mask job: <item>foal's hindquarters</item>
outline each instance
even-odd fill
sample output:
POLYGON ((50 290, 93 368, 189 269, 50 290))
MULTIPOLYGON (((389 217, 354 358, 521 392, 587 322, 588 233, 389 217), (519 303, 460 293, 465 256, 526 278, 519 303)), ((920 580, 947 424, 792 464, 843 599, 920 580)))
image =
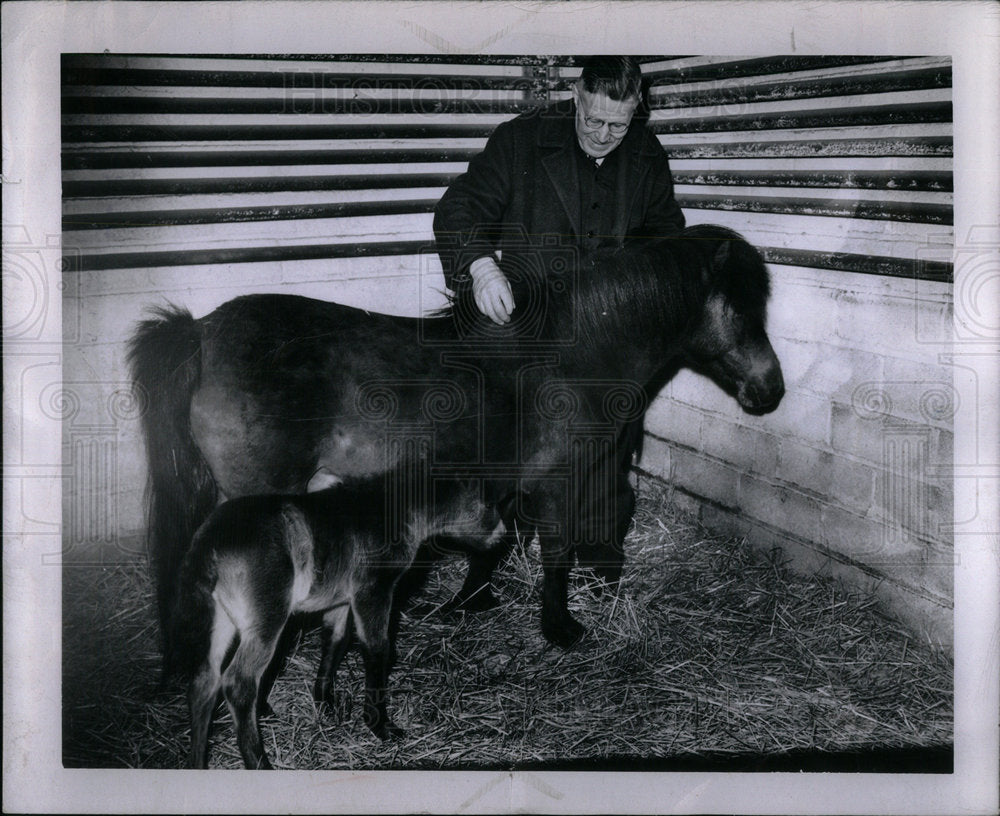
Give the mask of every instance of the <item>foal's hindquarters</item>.
POLYGON ((361 646, 366 678, 364 722, 381 739, 401 733, 387 715, 387 679, 392 655, 389 626, 394 587, 413 560, 420 543, 432 534, 454 535, 475 545, 492 547, 504 532, 496 510, 482 502, 478 490, 454 487, 438 492, 437 501, 410 507, 387 522, 382 492, 343 485, 308 495, 239 498, 219 506, 197 532, 182 569, 175 623, 174 650, 190 643, 193 677, 189 690, 191 745, 188 767, 207 768, 208 735, 220 686, 233 718, 240 752, 248 769, 271 768, 262 745, 257 708, 262 676, 271 662, 286 622, 296 612, 324 612, 323 652, 313 696, 321 703, 332 695, 335 672, 350 643, 352 628, 361 646))

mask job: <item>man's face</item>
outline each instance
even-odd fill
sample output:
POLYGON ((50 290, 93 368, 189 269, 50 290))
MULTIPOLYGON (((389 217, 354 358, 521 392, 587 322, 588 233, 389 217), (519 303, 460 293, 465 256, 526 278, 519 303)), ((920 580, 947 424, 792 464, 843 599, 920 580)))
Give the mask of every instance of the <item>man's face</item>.
POLYGON ((595 158, 602 158, 614 150, 625 136, 633 115, 640 101, 636 98, 616 101, 600 93, 589 93, 578 83, 573 86, 573 97, 576 105, 575 126, 577 139, 584 152, 595 158))

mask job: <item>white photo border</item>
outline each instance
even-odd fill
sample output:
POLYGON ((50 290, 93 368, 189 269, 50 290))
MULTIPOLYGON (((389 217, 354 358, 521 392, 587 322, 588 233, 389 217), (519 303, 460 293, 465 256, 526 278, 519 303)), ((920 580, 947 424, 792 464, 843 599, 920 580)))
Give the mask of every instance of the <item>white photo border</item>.
MULTIPOLYGON (((971 228, 979 225, 1000 239, 998 178, 1000 10, 989 2, 882 2, 878 0, 621 2, 335 2, 39 2, 3 4, 3 168, 4 242, 11 226, 26 226, 32 235, 61 235, 60 120, 60 54, 65 53, 519 53, 852 54, 949 55, 954 67, 956 252, 971 228)), ((41 553, 61 550, 60 535, 25 537, 17 527, 19 496, 4 472, 4 810, 8 812, 199 812, 392 813, 406 812, 555 813, 989 813, 997 810, 998 736, 998 480, 1000 450, 971 450, 972 438, 956 427, 956 463, 986 463, 992 473, 955 480, 956 519, 974 516, 981 535, 956 540, 955 763, 953 774, 796 774, 528 772, 286 772, 268 775, 212 771, 70 770, 61 765, 60 569, 42 563, 41 553)), ((52 485, 62 457, 58 421, 11 413, 11 383, 5 366, 4 449, 30 439, 34 456, 20 482, 52 485)), ((989 401, 979 405, 980 417, 997 427, 998 359, 995 346, 969 360, 989 401)), ((45 282, 50 293, 46 331, 31 350, 42 359, 60 360, 62 327, 57 274, 45 282)), ((23 293, 4 292, 4 318, 23 293)))

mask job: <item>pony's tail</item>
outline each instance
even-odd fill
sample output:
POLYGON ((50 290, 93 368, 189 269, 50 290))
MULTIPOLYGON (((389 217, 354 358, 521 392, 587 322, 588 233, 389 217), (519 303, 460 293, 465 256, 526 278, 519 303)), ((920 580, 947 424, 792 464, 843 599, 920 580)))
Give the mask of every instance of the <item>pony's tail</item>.
POLYGON ((218 579, 218 572, 213 548, 196 543, 184 559, 178 574, 176 590, 173 597, 173 607, 166 633, 161 686, 165 686, 168 680, 175 677, 185 680, 191 679, 208 654, 210 648, 215 610, 215 602, 212 595, 218 579))
POLYGON ((133 381, 146 405, 142 420, 148 464, 147 501, 147 548, 155 578, 158 612, 164 654, 169 650, 170 624, 180 566, 197 528, 216 504, 217 489, 211 474, 193 441, 190 428, 189 409, 192 395, 199 382, 201 369, 200 330, 189 311, 173 306, 153 308, 151 318, 139 323, 129 345, 128 359, 133 381))

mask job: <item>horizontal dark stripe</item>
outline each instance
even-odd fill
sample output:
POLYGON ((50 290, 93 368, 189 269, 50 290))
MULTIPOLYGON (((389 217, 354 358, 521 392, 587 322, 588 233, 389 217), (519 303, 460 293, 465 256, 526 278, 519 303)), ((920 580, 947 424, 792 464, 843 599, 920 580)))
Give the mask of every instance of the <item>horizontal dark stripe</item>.
MULTIPOLYGON (((65 269, 70 272, 97 271, 106 269, 263 262, 278 262, 302 260, 415 255, 435 251, 433 241, 399 241, 393 242, 359 243, 251 248, 121 253, 99 255, 69 254, 64 257, 65 269)), ((935 281, 951 282, 952 264, 845 253, 829 253, 770 247, 761 247, 761 252, 768 263, 935 281)))
MULTIPOLYGON (((272 61, 277 60, 288 60, 304 62, 329 63, 333 65, 344 62, 413 64, 419 67, 424 64, 437 64, 517 66, 528 66, 543 67, 548 64, 550 58, 546 56, 506 54, 502 55, 485 55, 422 53, 350 54, 341 53, 329 54, 309 53, 305 54, 286 53, 282 54, 221 54, 187 55, 188 57, 204 59, 239 59, 272 61)), ((571 56, 553 58, 559 63, 571 62, 571 56)), ((175 53, 154 56, 177 57, 175 53)), ((134 54, 124 54, 120 56, 134 56, 134 54)))
POLYGON ((418 187, 445 187, 456 177, 457 173, 423 174, 383 173, 376 175, 367 174, 361 175, 355 174, 339 176, 287 176, 219 178, 146 179, 68 181, 63 183, 63 198, 104 197, 119 197, 143 195, 195 195, 339 191, 369 189, 396 189, 418 187))
POLYGON ((516 114, 539 107, 545 102, 531 99, 500 100, 467 98, 462 99, 448 98, 449 91, 441 89, 439 97, 417 98, 405 88, 392 97, 376 99, 366 95, 368 88, 357 88, 358 97, 345 99, 313 97, 289 89, 284 98, 259 99, 249 98, 186 98, 97 96, 91 97, 66 96, 62 100, 62 114, 114 115, 119 114, 214 114, 223 115, 340 114, 361 116, 394 114, 427 116, 450 113, 474 114, 516 114))
POLYGON ((375 147, 346 149, 316 150, 278 150, 162 151, 146 151, 137 146, 135 150, 80 152, 64 152, 62 158, 63 170, 102 169, 235 166, 278 166, 394 163, 401 164, 442 161, 466 161, 480 152, 481 148, 437 147, 388 150, 375 147))
MULTIPOLYGON (((138 146, 132 150, 64 152, 62 158, 63 170, 233 166, 278 166, 394 163, 401 164, 442 161, 467 161, 480 152, 480 148, 438 147, 386 150, 379 147, 323 150, 293 150, 149 151, 138 146)), ((764 142, 740 142, 684 144, 667 144, 666 149, 671 158, 762 158, 941 157, 951 157, 953 152, 951 137, 883 138, 826 140, 822 139, 764 142)))
POLYGON ((655 109, 671 109, 709 105, 736 106, 756 103, 866 94, 891 93, 951 87, 952 76, 951 67, 924 67, 916 69, 904 69, 883 74, 817 78, 806 80, 791 78, 769 83, 746 85, 732 83, 691 91, 672 91, 669 84, 652 89, 651 106, 655 109))
POLYGON ((952 207, 948 205, 917 203, 902 201, 877 201, 780 197, 694 195, 678 195, 677 199, 682 208, 796 215, 855 218, 931 224, 949 225, 953 223, 952 207))
POLYGON ((488 137, 496 125, 473 122, 460 124, 425 121, 403 124, 383 124, 363 121, 358 123, 326 124, 268 124, 236 125, 223 123, 214 125, 64 125, 62 129, 63 143, 100 142, 182 141, 275 141, 350 139, 456 138, 488 137))
POLYGON ((868 158, 893 157, 952 157, 953 145, 951 137, 888 137, 864 139, 814 139, 779 141, 706 142, 697 144, 666 144, 665 148, 669 156, 674 159, 713 158, 841 158, 861 157, 868 158))
POLYGON ((65 271, 72 272, 95 271, 123 268, 147 268, 165 266, 210 265, 239 263, 286 262, 305 260, 412 255, 434 251, 433 241, 411 241, 256 247, 220 249, 114 253, 97 255, 67 254, 63 259, 65 271))
POLYGON ((952 106, 950 102, 934 102, 915 104, 897 104, 769 113, 755 113, 702 117, 694 119, 658 119, 650 123, 653 130, 657 134, 679 133, 826 128, 835 127, 864 127, 882 125, 918 124, 948 122, 952 120, 952 106))
POLYGON ((873 64, 906 58, 901 56, 810 56, 778 55, 730 62, 680 67, 671 67, 656 71, 644 71, 644 75, 657 84, 667 81, 675 83, 732 79, 790 73, 801 71, 834 68, 857 65, 873 64))
MULTIPOLYGON (((729 61, 721 63, 652 69, 644 63, 686 59, 681 56, 642 58, 644 82, 654 87, 699 82, 717 82, 779 74, 788 74, 801 71, 827 69, 859 65, 875 64, 905 58, 894 56, 806 56, 779 55, 767 57, 729 61)), ((555 80, 554 88, 558 90, 567 90, 574 80, 573 77, 562 75, 555 80)))
POLYGON ((139 228, 267 221, 300 220, 428 213, 433 211, 436 200, 394 200, 275 206, 239 207, 80 214, 64 216, 62 226, 64 231, 128 228, 139 228))
POLYGON ((952 264, 940 262, 846 253, 826 252, 770 247, 758 247, 767 263, 812 268, 835 270, 894 277, 945 282, 951 282, 953 277, 952 264))
POLYGON ((843 170, 760 171, 724 170, 680 170, 673 173, 675 184, 708 185, 726 185, 760 187, 811 187, 948 192, 953 191, 953 174, 949 171, 924 171, 910 170, 861 171, 843 170))
MULTIPOLYGON (((381 216, 407 214, 425 214, 433 211, 437 199, 413 199, 312 204, 157 210, 107 213, 102 212, 82 213, 64 216, 62 226, 65 231, 129 228, 139 228, 250 222, 381 216)), ((948 225, 952 225, 952 207, 945 205, 905 202, 857 201, 834 199, 701 195, 678 195, 678 201, 682 208, 831 217, 841 217, 948 225)))
MULTIPOLYGON (((384 173, 376 175, 239 177, 229 178, 144 179, 68 181, 63 183, 63 198, 116 197, 147 195, 198 195, 342 191, 366 189, 401 189, 417 187, 446 187, 452 182, 458 173, 425 174, 384 173)), ((675 184, 759 187, 781 187, 838 188, 878 190, 952 192, 954 175, 947 171, 757 171, 681 170, 673 173, 675 184)))
MULTIPOLYGON (((747 750, 743 753, 702 751, 694 755, 639 756, 629 753, 604 754, 592 757, 563 757, 551 760, 522 760, 507 764, 462 762, 448 765, 449 770, 488 771, 498 772, 523 771, 535 773, 556 771, 586 774, 617 772, 633 774, 629 781, 638 786, 644 781, 635 775, 643 773, 766 773, 937 774, 950 774, 954 773, 953 750, 949 744, 945 746, 873 748, 840 751, 803 748, 768 754, 747 750)), ((682 490, 679 486, 640 468, 640 473, 671 491, 682 490)), ((707 498, 686 491, 681 491, 705 503, 707 498)))
POLYGON ((525 76, 494 76, 458 73, 445 76, 429 75, 418 66, 406 73, 347 71, 333 63, 313 71, 290 68, 284 70, 254 71, 248 64, 248 70, 241 71, 185 68, 179 59, 177 69, 103 68, 63 64, 62 85, 75 85, 187 87, 319 89, 349 88, 421 89, 449 91, 488 90, 510 90, 528 93, 539 85, 539 80, 531 76, 531 68, 524 67, 525 76))

